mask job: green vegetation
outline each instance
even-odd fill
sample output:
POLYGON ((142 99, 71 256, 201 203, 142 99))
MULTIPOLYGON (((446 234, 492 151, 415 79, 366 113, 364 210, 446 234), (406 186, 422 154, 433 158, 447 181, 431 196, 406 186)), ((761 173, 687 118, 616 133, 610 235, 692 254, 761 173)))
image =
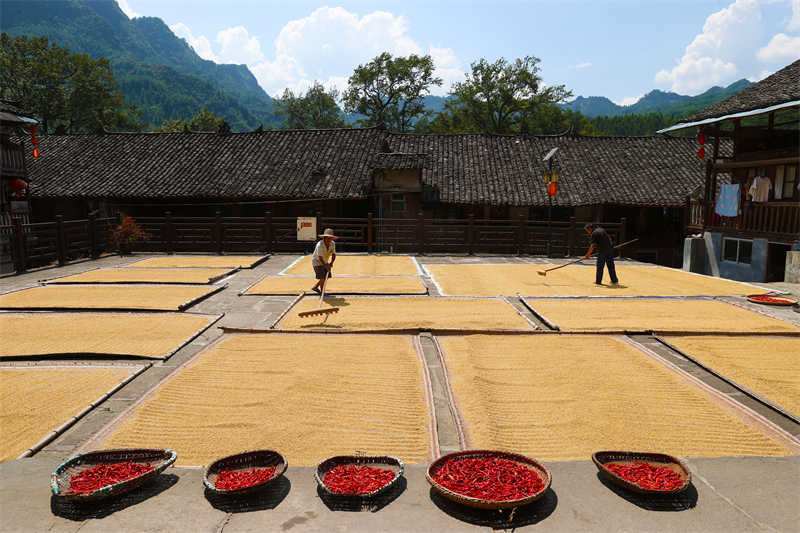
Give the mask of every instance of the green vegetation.
POLYGON ((335 87, 327 93, 321 83, 315 82, 305 95, 296 96, 287 88, 280 100, 275 101, 275 113, 280 116, 287 116, 281 129, 329 129, 349 127, 337 102, 339 98, 339 92, 335 87))

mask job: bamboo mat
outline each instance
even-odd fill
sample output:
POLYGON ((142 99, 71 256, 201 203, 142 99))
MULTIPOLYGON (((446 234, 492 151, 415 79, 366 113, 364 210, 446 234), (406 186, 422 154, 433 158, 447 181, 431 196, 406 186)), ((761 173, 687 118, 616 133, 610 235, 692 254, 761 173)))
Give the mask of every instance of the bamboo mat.
POLYGON ((218 256, 214 255, 202 256, 186 256, 175 255, 171 256, 156 257, 130 263, 124 266, 131 268, 215 268, 230 269, 239 267, 244 268, 251 268, 267 259, 268 256, 218 256))
POLYGON ((50 284, 79 283, 151 283, 174 284, 203 284, 210 283, 234 273, 236 269, 147 269, 121 268, 119 269, 97 269, 78 274, 44 281, 50 284))
POLYGON ((446 371, 456 404, 457 416, 465 432, 468 448, 509 450, 545 461, 587 460, 597 450, 644 450, 687 457, 758 456, 784 456, 792 453, 785 445, 751 426, 712 399, 706 392, 621 340, 607 337, 535 336, 482 336, 438 337, 443 350, 446 371))
POLYGON ((0 308, 9 309, 134 309, 177 311, 189 302, 218 290, 207 286, 153 285, 132 286, 128 285, 48 285, 41 287, 36 287, 0 295, 0 308))
POLYGON ((780 407, 792 413, 796 416, 800 416, 800 339, 772 337, 746 338, 737 338, 709 336, 705 337, 670 337, 665 340, 701 363, 729 379, 765 397, 780 407))
POLYGON ((116 355, 162 358, 217 319, 213 316, 203 315, 162 313, 154 314, 48 313, 32 314, 2 313, 0 317, 0 357, 11 357, 78 354, 116 355))
POLYGON ((272 334, 228 336, 173 375, 140 404, 100 434, 98 444, 113 432, 101 445, 104 449, 138 447, 171 448, 179 451, 178 464, 182 466, 201 466, 227 455, 254 449, 272 449, 282 452, 292 466, 311 466, 328 457, 362 450, 370 454, 389 454, 411 464, 425 463, 434 457, 431 407, 421 351, 414 338, 399 336, 342 336, 272 334))
MULTIPOLYGON (((355 277, 337 276, 329 279, 326 286, 326 293, 337 295, 344 294, 425 294, 427 290, 420 277, 369 277, 365 276, 355 277)), ((315 294, 311 290, 317 280, 312 277, 290 276, 279 276, 277 277, 266 277, 247 290, 244 294, 257 295, 296 295, 306 291, 312 298, 315 294)))
POLYGON ((800 332, 800 328, 790 323, 723 302, 708 299, 696 300, 672 300, 659 298, 613 299, 584 299, 526 299, 527 303, 541 315, 564 331, 574 330, 611 331, 696 331, 700 332, 715 331, 767 332, 800 332))
MULTIPOLYGON (((339 275, 368 276, 417 276, 419 272, 414 261, 411 256, 387 255, 380 254, 376 255, 355 255, 337 254, 332 272, 334 276, 339 275)), ((284 270, 281 274, 294 275, 314 275, 310 254, 302 257, 284 270)))
POLYGON ((0 436, 0 463, 14 459, 45 437, 49 433, 74 416, 130 375, 140 367, 72 367, 43 365, 22 367, 3 365, 0 369, 0 436))
POLYGON ((346 330, 400 328, 417 328, 502 329, 532 329, 531 325, 511 305, 500 299, 486 299, 412 297, 365 297, 325 298, 322 307, 340 307, 338 313, 302 318, 298 316, 299 312, 317 309, 320 298, 305 297, 286 316, 280 324, 280 329, 342 329, 346 330))
POLYGON ((518 292, 523 296, 711 296, 756 294, 768 291, 746 284, 708 276, 703 276, 669 268, 617 265, 616 270, 621 285, 611 286, 606 270, 603 285, 594 286, 595 274, 594 262, 589 262, 589 266, 572 265, 540 276, 537 272, 555 266, 543 265, 426 265, 425 269, 430 273, 443 295, 460 296, 481 296, 514 295, 518 292))

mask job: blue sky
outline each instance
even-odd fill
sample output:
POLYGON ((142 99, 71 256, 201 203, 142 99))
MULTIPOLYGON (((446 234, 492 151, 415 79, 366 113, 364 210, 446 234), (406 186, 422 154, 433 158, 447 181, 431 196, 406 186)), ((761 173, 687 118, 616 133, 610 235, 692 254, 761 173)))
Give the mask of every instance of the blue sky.
POLYGON ((605 96, 622 105, 629 105, 654 88, 694 96, 716 85, 725 86, 744 77, 755 82, 800 58, 800 0, 672 1, 601 1, 427 1, 363 2, 176 0, 117 0, 129 17, 152 16, 161 18, 178 36, 185 38, 200 56, 221 63, 247 64, 267 93, 275 97, 286 88, 302 93, 316 80, 343 90, 353 70, 386 50, 396 56, 431 54, 444 85, 431 93, 444 95, 454 81, 463 81, 472 63, 482 58, 492 62, 502 57, 512 61, 530 54, 540 59, 540 74, 547 85, 563 85, 576 96, 605 96))

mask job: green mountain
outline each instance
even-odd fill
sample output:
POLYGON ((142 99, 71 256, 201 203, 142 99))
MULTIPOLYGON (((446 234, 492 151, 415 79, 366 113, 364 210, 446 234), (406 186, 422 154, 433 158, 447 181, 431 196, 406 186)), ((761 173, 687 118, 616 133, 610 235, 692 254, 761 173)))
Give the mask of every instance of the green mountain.
POLYGON ((243 65, 217 64, 199 57, 184 39, 178 38, 161 19, 153 17, 130 19, 121 11, 115 0, 55 0, 48 1, 26 0, 4 0, 0 6, 0 29, 11 35, 46 36, 61 46, 68 46, 71 51, 89 54, 94 59, 105 57, 110 60, 121 92, 145 113, 141 120, 157 125, 170 118, 190 118, 205 106, 218 117, 225 117, 235 132, 256 129, 261 125, 278 127, 284 120, 274 115, 272 99, 265 93, 247 67, 243 65))
POLYGON ((649 92, 633 105, 627 106, 620 106, 605 97, 592 96, 587 98, 580 96, 574 100, 565 104, 561 104, 562 108, 578 111, 585 116, 589 118, 604 116, 612 117, 633 114, 659 113, 665 116, 673 115, 682 118, 738 93, 753 84, 746 79, 742 79, 724 88, 720 87, 713 87, 707 91, 694 97, 679 95, 675 93, 656 90, 649 92))

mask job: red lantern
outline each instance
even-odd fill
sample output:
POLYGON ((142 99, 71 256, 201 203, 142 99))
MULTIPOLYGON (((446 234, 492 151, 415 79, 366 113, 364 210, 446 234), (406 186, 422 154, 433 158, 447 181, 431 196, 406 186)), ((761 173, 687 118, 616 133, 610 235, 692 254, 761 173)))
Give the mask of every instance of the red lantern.
POLYGON ((704 148, 700 148, 698 152, 698 155, 701 160, 705 158, 706 153, 704 148))
POLYGON ((38 145, 38 139, 35 137, 31 137, 31 144, 34 146, 38 145))
POLYGON ((28 184, 20 178, 16 178, 9 183, 9 187, 14 191, 16 196, 21 196, 23 191, 28 187, 28 184))
POLYGON ((705 144, 706 140, 705 135, 701 134, 698 138, 698 141, 701 146, 705 144))
POLYGON ((31 125, 30 128, 30 132, 32 135, 36 133, 36 125, 31 125))
POLYGON ((548 184, 548 192, 550 196, 555 196, 557 193, 557 182, 551 182, 549 183, 548 184))
POLYGON ((38 158, 40 154, 39 150, 38 148, 34 148, 33 153, 34 158, 38 158))

